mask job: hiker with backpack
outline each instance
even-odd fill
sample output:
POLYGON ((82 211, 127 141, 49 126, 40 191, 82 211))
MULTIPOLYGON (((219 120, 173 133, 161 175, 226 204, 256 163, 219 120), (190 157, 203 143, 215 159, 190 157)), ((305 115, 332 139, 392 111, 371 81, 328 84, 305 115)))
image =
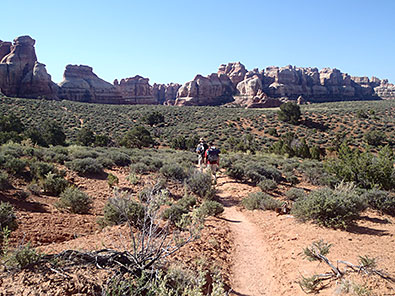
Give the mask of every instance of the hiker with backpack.
POLYGON ((207 166, 214 178, 214 184, 218 183, 217 182, 217 178, 216 174, 219 168, 219 162, 220 158, 219 157, 220 151, 217 147, 216 149, 214 142, 210 142, 209 147, 206 151, 205 156, 207 166))
POLYGON ((205 158, 205 153, 208 148, 208 145, 205 143, 204 138, 200 138, 200 141, 196 149, 196 153, 198 153, 198 165, 200 169, 201 172, 203 172, 203 165, 206 163, 205 158))

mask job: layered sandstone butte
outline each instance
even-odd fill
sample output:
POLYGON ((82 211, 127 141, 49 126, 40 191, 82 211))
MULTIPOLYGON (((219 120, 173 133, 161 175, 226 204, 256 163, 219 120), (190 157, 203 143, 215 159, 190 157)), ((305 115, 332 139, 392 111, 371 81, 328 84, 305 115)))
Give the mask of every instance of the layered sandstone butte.
POLYGON ((130 78, 122 79, 118 84, 118 80, 115 80, 114 83, 115 87, 117 88, 121 95, 122 99, 125 104, 158 104, 158 99, 154 98, 152 86, 149 83, 149 79, 137 75, 130 78))
POLYGON ((153 94, 159 103, 160 104, 170 105, 174 105, 177 95, 177 93, 181 85, 177 83, 172 83, 168 84, 154 84, 153 87, 153 94))
POLYGON ((231 80, 227 75, 223 74, 219 74, 213 73, 206 77, 199 75, 196 76, 193 81, 187 82, 186 84, 179 88, 175 105, 185 106, 206 105, 219 105, 227 103, 233 101, 234 85, 231 80))
POLYGON ((77 65, 67 65, 64 74, 64 80, 58 85, 53 83, 43 64, 38 62, 34 46, 36 41, 28 36, 22 36, 15 39, 13 43, 0 40, 0 92, 7 96, 33 98, 63 99, 84 102, 118 104, 155 104, 178 105, 216 105, 229 104, 248 107, 275 107, 288 100, 296 100, 301 103, 306 102, 322 102, 348 100, 395 99, 395 86, 386 80, 381 80, 375 77, 353 77, 336 69, 326 68, 322 69, 297 67, 289 65, 284 67, 271 66, 263 70, 255 69, 248 71, 244 65, 239 62, 220 65, 218 72, 206 76, 198 75, 191 81, 182 86, 174 83, 149 85, 149 79, 139 76, 114 81, 113 85, 98 77, 89 66, 77 65))
MULTIPOLYGON (((370 79, 366 77, 353 77, 337 69, 325 68, 324 69, 295 67, 290 65, 283 67, 272 66, 260 71, 256 68, 249 72, 241 62, 220 65, 217 73, 218 77, 227 76, 233 85, 233 90, 228 87, 224 93, 212 91, 212 85, 218 78, 213 74, 207 77, 196 76, 194 80, 187 83, 178 90, 176 105, 218 105, 224 103, 224 99, 234 105, 249 107, 275 107, 288 100, 297 100, 301 102, 322 102, 346 100, 394 99, 394 85, 374 77, 370 79)), ((221 77, 222 82, 227 80, 221 77)))
POLYGON ((122 103, 122 96, 115 86, 101 79, 94 73, 91 67, 83 65, 67 65, 63 77, 63 81, 59 85, 60 89, 58 95, 60 99, 62 99, 82 102, 101 103, 109 103, 118 104, 122 103))
POLYGON ((15 39, 13 43, 0 41, 0 91, 7 96, 34 98, 41 97, 46 98, 55 99, 58 89, 57 85, 51 81, 51 77, 47 72, 44 64, 38 62, 37 59, 34 46, 35 40, 28 36, 22 36, 15 39))

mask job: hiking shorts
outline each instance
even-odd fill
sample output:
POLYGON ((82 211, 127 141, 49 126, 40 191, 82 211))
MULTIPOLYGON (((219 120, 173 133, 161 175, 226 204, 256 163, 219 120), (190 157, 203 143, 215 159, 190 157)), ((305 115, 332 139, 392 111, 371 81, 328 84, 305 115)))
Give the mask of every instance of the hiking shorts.
POLYGON ((216 163, 208 163, 208 165, 207 165, 209 170, 210 170, 213 175, 217 174, 216 173, 219 169, 219 165, 216 163))

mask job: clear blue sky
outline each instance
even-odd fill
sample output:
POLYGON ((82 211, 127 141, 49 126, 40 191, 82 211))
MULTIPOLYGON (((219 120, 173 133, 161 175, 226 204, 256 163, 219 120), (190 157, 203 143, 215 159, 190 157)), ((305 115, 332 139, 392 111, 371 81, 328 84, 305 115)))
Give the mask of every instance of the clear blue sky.
POLYGON ((150 78, 150 83, 186 82, 193 79, 196 74, 206 75, 216 71, 221 63, 240 61, 249 69, 264 68, 271 65, 284 66, 289 64, 306 67, 335 67, 351 75, 387 78, 395 84, 395 0, 389 0, 280 0, 276 1, 256 0, 134 0, 112 1, 70 0, 64 1, 42 0, 1 0, 1 15, 0 39, 10 41, 20 35, 29 35, 36 40, 36 51, 39 61, 47 65, 47 69, 55 82, 61 82, 64 69, 67 64, 82 64, 91 66, 99 77, 111 82, 115 79, 130 77, 138 74, 150 78))

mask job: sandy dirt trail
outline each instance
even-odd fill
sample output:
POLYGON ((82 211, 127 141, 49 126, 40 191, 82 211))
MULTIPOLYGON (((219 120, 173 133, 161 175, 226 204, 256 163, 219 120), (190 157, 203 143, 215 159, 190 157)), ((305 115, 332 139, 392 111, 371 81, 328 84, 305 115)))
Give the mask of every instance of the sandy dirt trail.
POLYGON ((268 248, 265 244, 265 239, 263 234, 259 227, 249 220, 248 218, 237 206, 241 198, 245 197, 252 189, 240 183, 236 184, 229 178, 223 176, 218 179, 217 193, 224 205, 225 209, 223 216, 229 223, 234 241, 234 250, 232 274, 232 291, 231 295, 246 296, 273 295, 273 286, 271 267, 273 264, 273 260, 268 252, 268 248))

